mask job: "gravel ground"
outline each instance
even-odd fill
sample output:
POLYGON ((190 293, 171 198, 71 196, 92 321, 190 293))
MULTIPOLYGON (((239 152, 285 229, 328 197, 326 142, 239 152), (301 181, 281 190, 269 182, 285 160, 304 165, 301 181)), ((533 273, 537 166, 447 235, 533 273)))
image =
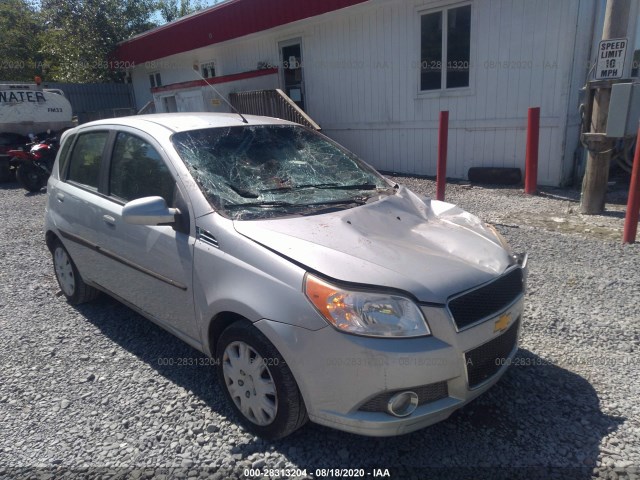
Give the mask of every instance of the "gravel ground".
MULTIPOLYGON (((577 214, 577 193, 568 190, 546 189, 537 197, 525 197, 520 190, 448 185, 447 199, 497 225, 516 250, 530 253, 530 274, 521 346, 515 364, 493 389, 442 423, 403 437, 376 439, 354 436, 310 424, 287 439, 270 444, 248 434, 235 424, 232 411, 225 403, 211 367, 197 365, 205 357, 109 297, 74 309, 60 295, 43 238, 44 193, 27 194, 14 184, 1 184, 0 286, 0 478, 152 478, 259 478, 244 474, 244 468, 301 468, 311 477, 318 469, 363 468, 371 479, 374 467, 389 469, 392 478, 640 478, 640 314, 640 245, 621 246, 624 192, 612 193, 610 209, 603 216, 583 217, 577 214), (191 366, 163 366, 166 359, 193 358, 191 366)), ((405 177, 395 179, 420 193, 434 194, 434 181, 405 177)))

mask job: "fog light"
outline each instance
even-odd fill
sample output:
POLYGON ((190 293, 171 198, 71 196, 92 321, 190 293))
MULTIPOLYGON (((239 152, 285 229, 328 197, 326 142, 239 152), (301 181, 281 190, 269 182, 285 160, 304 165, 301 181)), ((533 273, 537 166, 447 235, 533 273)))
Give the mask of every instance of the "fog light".
POLYGON ((404 417, 408 416, 414 412, 418 405, 418 396, 415 392, 409 391, 398 393, 392 396, 387 405, 387 411, 391 414, 397 417, 404 417))

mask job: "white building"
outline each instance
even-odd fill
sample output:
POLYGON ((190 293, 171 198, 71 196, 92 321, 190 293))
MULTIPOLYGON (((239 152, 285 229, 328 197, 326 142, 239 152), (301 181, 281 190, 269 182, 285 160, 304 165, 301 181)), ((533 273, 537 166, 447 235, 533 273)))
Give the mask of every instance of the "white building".
MULTIPOLYGON (((139 108, 153 100, 157 111, 227 111, 207 83, 213 83, 221 93, 281 88, 321 126, 324 133, 340 142, 380 170, 429 175, 435 175, 438 119, 440 110, 450 111, 448 177, 465 178, 471 166, 524 167, 527 107, 541 107, 539 184, 558 185, 571 179, 576 161, 583 154, 580 145, 580 90, 593 75, 592 67, 604 17, 604 0, 268 0, 234 0, 210 8, 145 33, 121 44, 115 54, 119 66, 129 67, 139 108)), ((634 50, 640 49, 639 21, 640 0, 630 0, 629 44, 623 77, 638 76, 638 67, 633 65, 634 50)))

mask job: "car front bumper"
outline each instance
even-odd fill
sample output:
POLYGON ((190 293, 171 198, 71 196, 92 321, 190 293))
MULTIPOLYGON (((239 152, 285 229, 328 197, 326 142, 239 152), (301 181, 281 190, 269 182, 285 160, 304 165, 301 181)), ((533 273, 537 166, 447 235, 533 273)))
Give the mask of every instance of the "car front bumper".
POLYGON ((306 405, 309 417, 313 422, 353 433, 370 436, 393 436, 411 432, 445 419, 455 411, 490 388, 503 375, 516 352, 523 308, 523 296, 499 314, 471 328, 458 332, 450 315, 441 307, 422 307, 432 332, 429 337, 389 339, 365 337, 346 334, 329 327, 314 331, 268 320, 261 320, 255 324, 276 347, 288 364, 297 381, 306 405), (389 392, 413 391, 421 387, 438 386, 446 385, 445 395, 423 403, 408 417, 396 417, 381 409, 363 411, 363 406, 389 392), (465 355, 483 345, 482 356, 491 355, 491 344, 502 343, 502 354, 495 358, 495 367, 487 378, 469 385, 468 372, 469 362, 480 357, 465 355), (505 346, 498 338, 509 333, 511 341, 505 346), (503 323, 506 316, 510 319, 507 329, 503 323))

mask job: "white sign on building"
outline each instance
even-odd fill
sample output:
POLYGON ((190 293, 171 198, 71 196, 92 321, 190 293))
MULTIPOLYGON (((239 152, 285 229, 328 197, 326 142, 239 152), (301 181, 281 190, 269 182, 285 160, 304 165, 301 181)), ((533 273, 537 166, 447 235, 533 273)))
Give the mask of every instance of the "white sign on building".
POLYGON ((623 77, 624 66, 628 41, 627 39, 612 39, 608 40, 604 40, 599 43, 598 56, 596 67, 595 77, 597 80, 618 79, 623 77))

